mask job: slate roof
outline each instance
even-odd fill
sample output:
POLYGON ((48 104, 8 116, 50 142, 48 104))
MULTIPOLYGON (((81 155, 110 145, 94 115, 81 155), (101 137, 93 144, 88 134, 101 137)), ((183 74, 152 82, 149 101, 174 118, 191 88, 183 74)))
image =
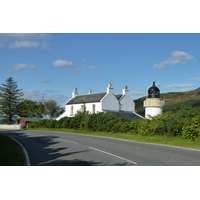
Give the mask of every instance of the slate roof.
POLYGON ((39 118, 26 118, 22 117, 19 119, 24 119, 24 121, 29 122, 35 121, 39 121, 41 119, 39 118))
MULTIPOLYGON (((108 93, 98 93, 94 94, 80 95, 79 95, 73 98, 66 103, 66 105, 77 104, 89 103, 100 102, 100 100, 108 93)), ((118 95, 115 95, 118 100, 121 98, 122 94, 118 95)))
POLYGON ((118 117, 122 117, 128 119, 126 120, 132 121, 136 119, 143 119, 145 118, 136 113, 132 112, 121 111, 119 112, 107 110, 103 110, 106 112, 114 115, 118 117))

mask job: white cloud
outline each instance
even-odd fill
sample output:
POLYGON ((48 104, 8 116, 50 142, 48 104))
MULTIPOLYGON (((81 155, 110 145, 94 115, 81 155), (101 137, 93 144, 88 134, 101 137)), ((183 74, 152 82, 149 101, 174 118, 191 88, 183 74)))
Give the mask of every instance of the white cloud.
POLYGON ((87 62, 89 62, 85 59, 81 62, 84 62, 85 65, 81 67, 76 67, 75 64, 74 65, 72 61, 63 60, 59 59, 53 62, 53 66, 56 68, 68 68, 72 70, 77 72, 80 71, 86 70, 90 70, 94 72, 98 72, 104 69, 102 68, 100 68, 96 66, 92 65, 88 65, 87 62))
POLYGON ((187 53, 180 51, 176 51, 172 53, 172 57, 173 57, 178 60, 184 61, 185 60, 189 60, 193 59, 193 56, 192 56, 187 53))
POLYGON ((99 68, 95 66, 89 66, 86 68, 93 70, 98 70, 99 68))
POLYGON ((140 96, 145 95, 145 90, 143 89, 136 89, 130 92, 132 94, 130 95, 136 96, 140 96))
POLYGON ((34 101, 41 101, 54 100, 59 104, 60 104, 64 105, 70 97, 68 97, 65 95, 57 93, 57 92, 50 89, 51 90, 46 90, 42 91, 38 90, 30 90, 24 91, 23 90, 24 94, 23 98, 25 99, 28 99, 34 101))
POLYGON ((45 91, 44 89, 44 92, 49 93, 58 93, 58 91, 50 89, 46 89, 45 91))
POLYGON ((10 43, 9 47, 12 48, 24 48, 22 47, 29 48, 38 48, 39 44, 39 42, 31 41, 15 41, 12 43, 10 43))
POLYGON ((31 64, 22 63, 20 64, 19 64, 12 66, 13 70, 16 71, 20 71, 24 69, 36 69, 37 67, 36 66, 31 64))
POLYGON ((49 34, 31 33, 10 33, 6 34, 0 34, 0 48, 5 47, 18 49, 19 48, 47 48, 49 44, 49 40, 50 36, 49 34))
POLYGON ((75 67, 75 66, 70 60, 70 62, 65 60, 61 60, 59 59, 53 62, 53 66, 57 68, 62 67, 71 68, 71 69, 75 67))
POLYGON ((192 56, 185 52, 181 51, 175 51, 171 53, 171 57, 166 60, 154 65, 153 68, 162 69, 166 67, 166 65, 178 65, 185 64, 187 60, 188 61, 189 61, 193 59, 193 56, 192 56))
POLYGON ((166 88, 190 88, 196 85, 194 84, 173 84, 164 86, 162 87, 166 88))
POLYGON ((195 77, 197 78, 192 78, 188 80, 200 80, 200 77, 195 77))
POLYGON ((41 90, 27 90, 29 91, 24 91, 23 90, 24 94, 23 98, 26 99, 32 100, 35 101, 42 101, 42 99, 45 94, 46 93, 39 91, 41 90))

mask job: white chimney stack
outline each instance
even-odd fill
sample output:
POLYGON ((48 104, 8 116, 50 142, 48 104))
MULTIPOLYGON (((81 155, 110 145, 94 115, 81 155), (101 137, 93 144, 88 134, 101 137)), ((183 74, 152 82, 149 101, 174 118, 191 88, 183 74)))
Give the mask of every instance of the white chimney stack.
POLYGON ((107 91, 107 95, 109 93, 113 94, 113 90, 112 83, 109 82, 108 84, 107 91))
POLYGON ((129 89, 128 91, 128 86, 125 86, 123 90, 122 89, 123 95, 128 95, 129 89))
POLYGON ((76 88, 74 88, 74 91, 72 93, 72 98, 76 97, 77 95, 78 97, 78 89, 76 88))

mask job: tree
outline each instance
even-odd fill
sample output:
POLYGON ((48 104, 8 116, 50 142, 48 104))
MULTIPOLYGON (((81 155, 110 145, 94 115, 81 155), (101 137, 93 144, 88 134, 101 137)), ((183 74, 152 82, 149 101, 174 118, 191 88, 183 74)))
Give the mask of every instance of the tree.
POLYGON ((18 107, 17 105, 18 115, 21 117, 33 118, 34 117, 41 118, 42 116, 40 112, 39 111, 39 103, 36 101, 34 101, 26 99, 19 103, 18 107))
POLYGON ((18 89, 17 82, 12 79, 14 78, 11 77, 7 79, 6 78, 6 83, 1 85, 0 88, 0 109, 1 115, 5 118, 10 122, 12 122, 14 117, 17 115, 17 106, 20 102, 23 99, 21 98, 24 94, 22 91, 22 89, 18 89))
POLYGON ((45 108, 43 103, 41 102, 39 102, 38 107, 38 112, 43 116, 45 112, 45 108))
POLYGON ((64 108, 60 107, 57 103, 56 101, 52 100, 47 100, 49 101, 40 102, 40 110, 45 118, 49 118, 51 119, 55 118, 59 116, 64 112, 64 108))

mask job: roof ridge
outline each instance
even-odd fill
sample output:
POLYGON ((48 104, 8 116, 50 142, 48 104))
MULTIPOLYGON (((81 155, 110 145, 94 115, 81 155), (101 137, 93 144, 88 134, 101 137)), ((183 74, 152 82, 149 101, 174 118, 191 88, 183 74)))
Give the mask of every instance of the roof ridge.
POLYGON ((78 95, 75 97, 74 98, 82 96, 92 95, 99 94, 106 94, 106 92, 102 92, 104 93, 96 93, 88 94, 78 95))

